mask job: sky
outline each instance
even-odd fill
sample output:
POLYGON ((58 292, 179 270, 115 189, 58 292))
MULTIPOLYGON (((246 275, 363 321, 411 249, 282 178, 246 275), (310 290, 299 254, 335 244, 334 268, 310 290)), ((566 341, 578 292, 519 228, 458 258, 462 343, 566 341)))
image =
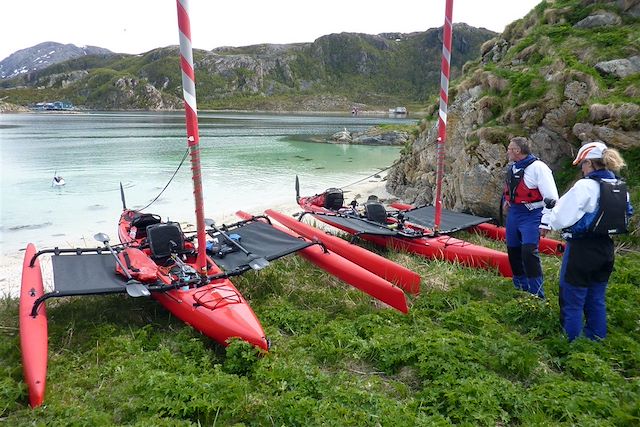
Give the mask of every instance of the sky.
MULTIPOLYGON (((348 32, 375 34, 386 32, 410 33, 443 26, 445 0, 369 0, 365 1, 323 0, 311 2, 287 0, 190 0, 190 10, 193 47, 208 50, 222 46, 242 46, 264 43, 282 44, 313 41, 321 36, 333 33, 348 32)), ((3 17, 0 27, 0 61, 18 50, 48 41, 80 46, 89 45, 106 48, 114 52, 136 54, 179 43, 175 0, 109 0, 100 2, 89 0, 4 0, 0 7, 3 17)), ((500 32, 510 23, 526 15, 541 0, 453 0, 453 21, 500 32)))

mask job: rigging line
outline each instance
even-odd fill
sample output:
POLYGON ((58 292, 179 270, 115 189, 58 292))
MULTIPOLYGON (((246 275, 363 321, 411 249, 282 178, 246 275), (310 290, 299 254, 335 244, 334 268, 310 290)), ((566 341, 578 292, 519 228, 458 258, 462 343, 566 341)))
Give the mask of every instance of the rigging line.
POLYGON ((382 169, 375 173, 359 180, 346 185, 341 187, 343 189, 361 182, 365 180, 375 176, 391 168, 393 165, 386 168, 382 169))
POLYGON ((189 148, 187 148, 183 157, 180 163, 170 179, 169 180, 165 186, 155 198, 147 205, 139 210, 139 211, 143 211, 150 207, 154 202, 158 200, 158 199, 168 187, 180 169, 184 162, 189 152, 189 148))
MULTIPOLYGON (((339 188, 343 189, 361 182, 374 176, 389 169, 394 166, 392 165, 388 167, 383 169, 375 173, 357 181, 351 183, 341 187, 339 188)), ((435 140, 427 144, 427 146, 436 146, 437 144, 437 140, 435 140)))

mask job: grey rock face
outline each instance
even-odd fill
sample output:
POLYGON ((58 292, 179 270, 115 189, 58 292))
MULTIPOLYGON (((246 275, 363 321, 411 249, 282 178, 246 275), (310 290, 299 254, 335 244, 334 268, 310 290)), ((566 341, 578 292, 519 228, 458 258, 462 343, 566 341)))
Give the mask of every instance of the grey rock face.
POLYGON ((574 27, 586 29, 587 28, 594 28, 612 26, 619 25, 623 20, 616 14, 610 12, 604 11, 600 11, 587 17, 575 24, 574 27))
POLYGON ((609 75, 613 75, 619 78, 623 78, 640 73, 640 56, 633 56, 627 59, 617 59, 609 61, 600 62, 595 65, 596 70, 602 74, 609 75))

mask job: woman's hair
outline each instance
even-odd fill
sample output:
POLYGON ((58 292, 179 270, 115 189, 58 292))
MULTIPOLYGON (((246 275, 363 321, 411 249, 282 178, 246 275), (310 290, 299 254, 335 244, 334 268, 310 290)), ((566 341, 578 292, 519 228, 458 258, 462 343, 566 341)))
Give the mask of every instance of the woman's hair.
POLYGON ((594 169, 605 169, 605 168, 614 172, 618 172, 627 165, 624 160, 620 154, 616 149, 608 148, 603 152, 603 159, 591 159, 594 169))

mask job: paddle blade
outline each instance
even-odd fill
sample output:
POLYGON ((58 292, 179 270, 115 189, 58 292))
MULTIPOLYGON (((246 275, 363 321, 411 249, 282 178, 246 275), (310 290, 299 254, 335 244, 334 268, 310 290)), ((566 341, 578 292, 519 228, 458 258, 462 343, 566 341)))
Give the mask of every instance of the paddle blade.
POLYGON ((126 206, 124 192, 122 183, 120 181, 120 191, 121 199, 123 207, 123 210, 126 210, 126 206))
POLYGON ((93 236, 95 240, 96 240, 102 243, 106 243, 110 240, 108 236, 104 233, 98 233, 93 236))
POLYGON ((146 297, 150 296, 149 290, 141 283, 135 280, 129 280, 125 285, 126 291, 128 295, 135 298, 144 296, 146 297))
POLYGON ((269 266, 270 262, 264 258, 260 257, 250 260, 249 262, 249 266, 254 270, 260 270, 269 266))
POLYGON ((300 198, 300 190, 299 179, 297 175, 296 176, 295 184, 296 196, 296 200, 297 202, 300 198))

